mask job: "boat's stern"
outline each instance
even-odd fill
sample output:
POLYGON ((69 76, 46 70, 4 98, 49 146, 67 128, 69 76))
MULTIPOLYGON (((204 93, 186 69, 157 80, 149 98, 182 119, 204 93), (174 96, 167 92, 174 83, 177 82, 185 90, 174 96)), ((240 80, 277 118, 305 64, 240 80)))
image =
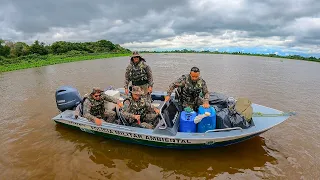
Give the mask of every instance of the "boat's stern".
POLYGON ((57 120, 68 119, 74 118, 74 111, 70 110, 65 110, 67 111, 64 111, 52 118, 52 120, 57 121, 57 120))

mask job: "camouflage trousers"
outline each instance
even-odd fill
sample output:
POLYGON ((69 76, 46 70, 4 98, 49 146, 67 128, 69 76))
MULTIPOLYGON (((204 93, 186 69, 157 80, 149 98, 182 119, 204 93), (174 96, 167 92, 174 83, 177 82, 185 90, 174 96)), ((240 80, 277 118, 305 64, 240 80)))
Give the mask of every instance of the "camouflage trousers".
POLYGON ((118 124, 121 123, 117 121, 116 118, 116 112, 111 110, 107 110, 104 112, 104 116, 102 117, 106 122, 110 123, 114 123, 118 124))
MULTIPOLYGON (((113 123, 120 124, 120 121, 116 119, 116 112, 112 110, 105 110, 104 114, 102 115, 97 115, 96 117, 100 119, 102 119, 107 122, 109 123, 113 123)), ((79 104, 76 108, 74 112, 74 116, 77 120, 80 115, 80 108, 81 104, 79 104)))
MULTIPOLYGON (((155 113, 148 113, 150 114, 146 114, 145 118, 141 120, 141 122, 140 126, 144 127, 142 128, 152 129, 156 127, 159 121, 159 115, 155 113)), ((137 124, 136 120, 132 118, 129 119, 130 122, 134 122, 132 126, 136 126, 137 124)))

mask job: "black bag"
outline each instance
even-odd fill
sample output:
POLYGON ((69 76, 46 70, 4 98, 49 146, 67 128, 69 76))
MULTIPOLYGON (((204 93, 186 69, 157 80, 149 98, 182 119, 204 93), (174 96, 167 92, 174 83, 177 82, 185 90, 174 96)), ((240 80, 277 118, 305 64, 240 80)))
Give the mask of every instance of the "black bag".
POLYGON ((252 123, 251 122, 253 122, 254 121, 250 121, 250 123, 249 123, 246 119, 245 121, 245 118, 238 113, 233 113, 235 114, 230 114, 229 116, 232 127, 242 127, 240 128, 245 129, 251 127, 252 123))
POLYGON ((216 110, 217 111, 222 110, 220 109, 227 108, 228 106, 228 97, 222 94, 213 92, 214 93, 210 93, 209 100, 209 104, 213 106, 216 110))
POLYGON ((233 103, 235 102, 229 101, 229 97, 226 96, 222 94, 213 92, 214 93, 210 93, 209 102, 209 104, 213 106, 215 108, 216 112, 216 128, 218 129, 231 128, 236 127, 240 127, 244 129, 251 127, 253 124, 252 119, 250 123, 244 119, 244 117, 239 114, 234 108, 233 103), (230 110, 231 107, 231 112, 230 110))
POLYGON ((229 111, 228 108, 224 108, 220 110, 221 111, 216 112, 216 128, 219 129, 229 128, 232 127, 229 115, 229 111))

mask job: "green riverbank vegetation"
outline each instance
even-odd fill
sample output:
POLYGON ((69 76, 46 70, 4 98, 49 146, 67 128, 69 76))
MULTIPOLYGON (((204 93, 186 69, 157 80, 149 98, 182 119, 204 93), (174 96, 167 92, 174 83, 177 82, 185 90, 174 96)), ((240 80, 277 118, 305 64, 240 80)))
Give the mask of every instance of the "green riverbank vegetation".
POLYGON ((107 40, 100 40, 96 42, 73 42, 57 41, 50 45, 46 45, 42 42, 36 41, 33 44, 29 45, 23 42, 16 42, 6 41, 0 40, 0 72, 3 72, 42 66, 62 63, 85 60, 108 58, 114 57, 125 56, 129 56, 131 53, 131 51, 111 42, 107 40))
MULTIPOLYGON (((42 42, 36 41, 33 44, 29 45, 23 42, 17 42, 5 41, 0 39, 0 72, 3 72, 16 70, 42 66, 76 61, 98 59, 124 56, 128 56, 132 53, 130 50, 122 47, 118 44, 114 44, 107 40, 101 40, 94 42, 74 42, 58 41, 48 45, 42 42)), ((183 49, 184 50, 160 51, 142 51, 139 53, 193 53, 216 54, 226 54, 270 57, 292 59, 320 62, 320 58, 312 57, 305 57, 298 55, 283 56, 275 54, 255 54, 239 52, 230 52, 208 51, 199 51, 183 49)))

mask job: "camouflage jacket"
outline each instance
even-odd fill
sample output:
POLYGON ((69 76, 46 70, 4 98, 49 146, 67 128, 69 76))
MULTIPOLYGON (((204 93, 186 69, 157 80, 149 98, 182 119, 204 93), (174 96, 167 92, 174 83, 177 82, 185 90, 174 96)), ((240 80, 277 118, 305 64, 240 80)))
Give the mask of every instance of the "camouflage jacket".
POLYGON ((141 118, 143 119, 146 115, 146 114, 150 113, 154 111, 154 106, 148 101, 144 98, 140 98, 140 100, 136 101, 129 97, 127 101, 126 99, 124 102, 123 111, 123 116, 127 119, 134 119, 134 115, 141 115, 140 119, 141 118))
POLYGON ((91 97, 91 95, 88 96, 88 98, 86 98, 83 104, 83 117, 84 117, 90 121, 94 122, 94 119, 97 118, 103 118, 105 110, 105 108, 104 104, 106 101, 109 102, 117 103, 118 102, 117 99, 111 96, 104 94, 106 93, 101 93, 101 97, 99 101, 96 100, 91 97))
POLYGON ((192 81, 189 74, 185 75, 183 75, 175 81, 169 85, 169 87, 167 91, 167 95, 170 96, 175 88, 180 88, 180 92, 182 97, 186 101, 195 101, 196 98, 202 95, 205 102, 208 102, 209 98, 209 93, 205 80, 204 80, 200 77, 198 81, 196 82, 192 82, 192 81))
POLYGON ((129 65, 127 66, 125 74, 125 79, 124 88, 128 88, 129 82, 146 81, 147 81, 148 85, 152 87, 153 85, 153 77, 151 69, 142 59, 138 64, 135 64, 131 61, 129 65))

